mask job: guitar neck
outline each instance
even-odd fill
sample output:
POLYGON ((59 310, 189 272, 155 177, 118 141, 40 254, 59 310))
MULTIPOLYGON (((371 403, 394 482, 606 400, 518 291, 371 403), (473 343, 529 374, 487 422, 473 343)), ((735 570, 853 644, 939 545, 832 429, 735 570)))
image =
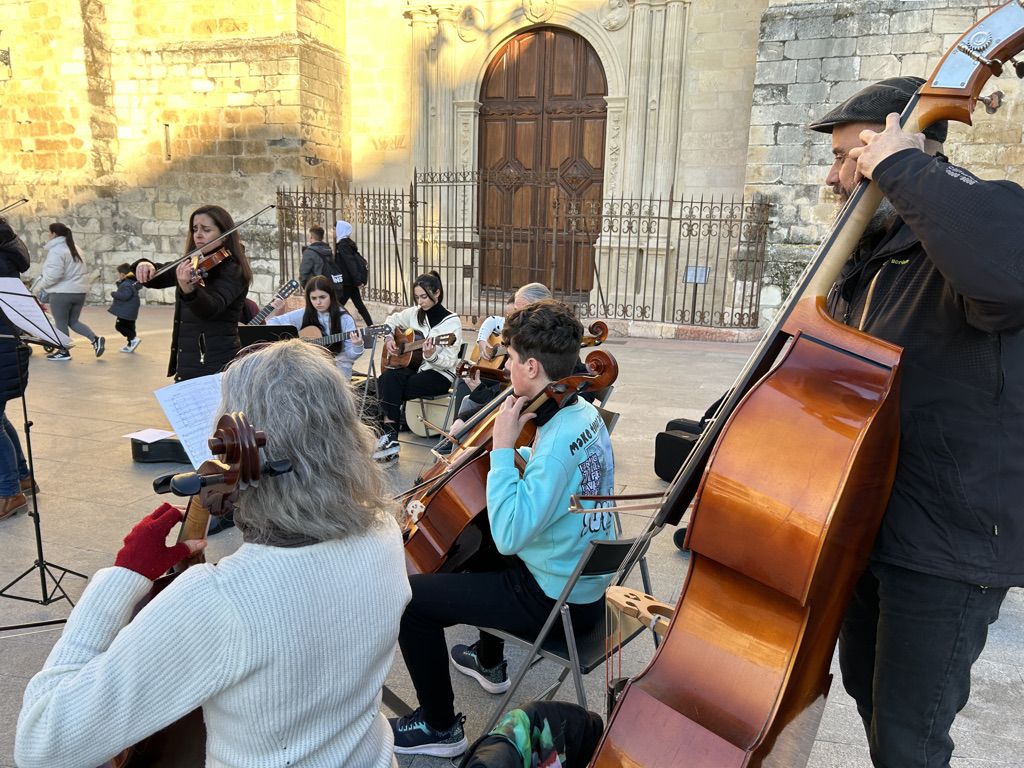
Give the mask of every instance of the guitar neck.
POLYGON ((253 326, 262 324, 269 315, 273 312, 274 308, 272 303, 269 303, 262 308, 246 325, 253 326))
MULTIPOLYGON (((307 340, 317 345, 326 346, 346 340, 348 332, 340 332, 335 334, 331 334, 307 340)), ((362 331, 355 331, 361 333, 365 344, 367 340, 373 337, 392 332, 391 326, 386 325, 378 325, 364 328, 362 331)))

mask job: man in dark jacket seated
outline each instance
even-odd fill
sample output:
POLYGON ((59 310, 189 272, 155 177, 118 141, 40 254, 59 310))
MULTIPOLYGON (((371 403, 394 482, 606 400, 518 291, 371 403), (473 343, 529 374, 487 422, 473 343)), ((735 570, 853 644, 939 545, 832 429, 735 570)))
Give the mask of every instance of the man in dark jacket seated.
POLYGON ((886 198, 831 291, 829 309, 835 319, 903 347, 900 452, 894 487, 868 567, 856 588, 839 637, 843 681, 865 723, 873 765, 918 768, 948 766, 953 747, 949 731, 956 714, 969 700, 971 667, 978 658, 1009 587, 1024 585, 1024 413, 1024 206, 1024 189, 1008 181, 984 181, 939 155, 946 131, 945 122, 930 126, 923 135, 903 132, 897 116, 924 80, 906 77, 887 79, 866 88, 810 126, 831 136, 834 161, 825 181, 844 202, 863 176, 875 181, 886 198))

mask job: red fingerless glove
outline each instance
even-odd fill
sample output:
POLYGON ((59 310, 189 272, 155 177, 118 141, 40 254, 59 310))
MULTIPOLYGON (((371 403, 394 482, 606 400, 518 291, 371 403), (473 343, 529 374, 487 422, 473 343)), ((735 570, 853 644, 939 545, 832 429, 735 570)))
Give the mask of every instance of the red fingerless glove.
POLYGON ((181 511, 167 503, 163 503, 157 509, 137 523, 124 539, 124 543, 115 560, 115 565, 132 570, 154 581, 191 553, 186 543, 179 543, 172 547, 166 547, 165 541, 172 527, 183 519, 181 511))

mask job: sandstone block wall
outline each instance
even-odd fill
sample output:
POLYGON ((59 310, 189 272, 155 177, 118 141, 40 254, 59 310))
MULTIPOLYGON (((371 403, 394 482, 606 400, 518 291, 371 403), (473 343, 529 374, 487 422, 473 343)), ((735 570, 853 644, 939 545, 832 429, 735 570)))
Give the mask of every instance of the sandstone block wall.
MULTIPOLYGON (((0 0, 0 12, 9 20, 12 67, 0 75, 4 96, 0 109, 0 182, 7 198, 28 197, 32 200, 9 217, 32 249, 38 270, 48 223, 58 220, 70 225, 94 270, 93 300, 106 301, 118 263, 146 257, 160 262, 181 254, 190 211, 204 203, 222 204, 239 220, 274 201, 277 187, 316 177, 344 183, 349 177, 344 0, 232 0, 208 6, 178 1, 147 5, 130 0, 0 0)), ((272 293, 278 283, 276 220, 271 210, 241 233, 257 274, 252 289, 258 301, 272 293)), ((171 292, 148 291, 145 300, 168 300, 171 292)))
MULTIPOLYGON (((746 191, 764 193, 775 205, 775 220, 770 236, 768 278, 786 290, 825 234, 835 211, 834 195, 822 185, 831 161, 830 136, 809 131, 806 124, 850 96, 866 84, 886 77, 910 75, 928 77, 946 51, 972 23, 990 10, 966 0, 923 0, 911 3, 894 0, 875 0, 871 2, 772 2, 762 16, 754 80, 747 160, 746 191)), ((989 81, 984 93, 1002 89, 1009 101, 996 115, 987 115, 982 107, 974 112, 974 126, 951 125, 946 151, 952 161, 985 178, 1008 178, 1024 183, 1024 146, 1022 142, 1024 84, 1011 75, 989 81)))

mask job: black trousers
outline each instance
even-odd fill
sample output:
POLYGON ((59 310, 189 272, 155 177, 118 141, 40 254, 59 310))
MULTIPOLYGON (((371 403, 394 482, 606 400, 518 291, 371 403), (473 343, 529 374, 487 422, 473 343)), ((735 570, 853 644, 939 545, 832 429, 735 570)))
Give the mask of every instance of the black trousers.
MULTIPOLYGON (((399 644, 426 722, 438 731, 448 729, 455 720, 454 700, 444 628, 460 624, 488 627, 534 638, 542 627, 555 602, 543 592, 524 563, 515 557, 510 568, 500 571, 484 573, 424 574, 410 576, 412 598, 402 617, 399 644)), ((575 633, 587 632, 604 618, 604 598, 589 604, 569 604, 575 633)), ((503 640, 481 631, 477 656, 484 667, 495 667, 503 659, 503 640)), ((561 632, 561 623, 553 631, 561 632)))
POLYGON ((855 700, 867 733, 872 762, 876 768, 947 768, 954 747, 949 731, 956 715, 966 704, 970 695, 971 668, 985 646, 989 625, 996 620, 1007 589, 981 587, 874 561, 858 582, 839 637, 841 672, 845 688, 855 700))
POLYGON ((339 302, 342 307, 351 299, 354 306, 368 327, 374 324, 371 316, 362 300, 359 286, 352 285, 345 283, 339 291, 339 302))
POLYGON ((130 341, 136 337, 136 321, 119 318, 116 319, 115 326, 115 330, 127 339, 127 341, 130 341))
POLYGON ((401 417, 401 407, 404 402, 418 397, 443 394, 449 391, 452 382, 444 375, 434 370, 428 370, 417 372, 410 368, 388 369, 379 375, 376 382, 377 394, 386 420, 399 424, 401 417))

